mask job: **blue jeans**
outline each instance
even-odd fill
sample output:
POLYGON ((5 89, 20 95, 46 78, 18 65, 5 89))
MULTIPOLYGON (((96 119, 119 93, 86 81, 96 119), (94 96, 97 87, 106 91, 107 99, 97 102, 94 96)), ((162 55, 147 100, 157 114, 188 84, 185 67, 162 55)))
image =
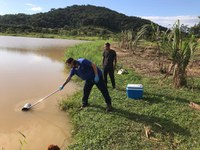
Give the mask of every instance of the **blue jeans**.
POLYGON ((85 83, 84 87, 83 92, 82 104, 84 105, 88 105, 88 99, 92 88, 94 84, 97 86, 97 87, 101 92, 105 100, 106 104, 111 106, 111 98, 108 91, 107 86, 106 87, 103 79, 103 76, 101 76, 99 77, 99 81, 100 82, 96 83, 95 82, 90 80, 86 80, 85 83))

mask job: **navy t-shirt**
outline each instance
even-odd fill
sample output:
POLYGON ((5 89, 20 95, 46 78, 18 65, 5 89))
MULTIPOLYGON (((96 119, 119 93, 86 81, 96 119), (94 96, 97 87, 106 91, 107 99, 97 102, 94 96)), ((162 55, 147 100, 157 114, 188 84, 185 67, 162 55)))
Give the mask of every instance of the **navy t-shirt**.
MULTIPOLYGON (((78 76, 83 80, 92 80, 90 81, 94 80, 95 75, 94 72, 93 68, 92 67, 92 62, 86 59, 82 58, 79 59, 75 61, 77 61, 79 65, 78 64, 78 68, 75 68, 75 67, 71 69, 70 73, 70 77, 71 77, 76 74, 78 76)), ((97 67, 99 77, 103 75, 102 74, 101 70, 97 67)))

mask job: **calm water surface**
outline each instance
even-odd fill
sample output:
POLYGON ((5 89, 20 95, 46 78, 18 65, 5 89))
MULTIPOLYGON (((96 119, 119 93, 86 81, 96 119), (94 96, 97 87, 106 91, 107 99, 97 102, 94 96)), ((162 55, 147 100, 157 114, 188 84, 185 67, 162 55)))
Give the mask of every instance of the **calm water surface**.
POLYGON ((65 86, 64 90, 57 93, 50 97, 27 112, 22 112, 21 109, 25 103, 33 103, 49 94, 58 88, 63 83, 67 76, 64 70, 64 65, 62 61, 66 48, 81 42, 82 41, 70 40, 48 39, 34 38, 14 37, 0 36, 0 110, 0 149, 11 150, 19 149, 20 145, 19 140, 24 141, 23 137, 19 132, 23 133, 26 137, 25 150, 45 150, 49 144, 56 144, 62 147, 70 143, 71 137, 71 125, 66 113, 59 110, 58 103, 62 98, 70 95, 79 88, 72 82, 65 86))

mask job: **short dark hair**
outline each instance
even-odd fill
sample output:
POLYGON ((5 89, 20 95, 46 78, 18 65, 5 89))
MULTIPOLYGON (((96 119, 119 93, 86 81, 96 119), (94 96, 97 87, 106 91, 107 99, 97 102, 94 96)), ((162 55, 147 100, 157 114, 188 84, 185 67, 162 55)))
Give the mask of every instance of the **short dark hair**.
POLYGON ((47 150, 60 150, 60 148, 56 145, 52 145, 52 144, 48 146, 47 150))
POLYGON ((74 59, 70 57, 70 59, 69 57, 66 61, 66 63, 71 64, 72 61, 74 61, 74 59))
POLYGON ((104 44, 107 46, 110 46, 110 43, 108 42, 104 44))

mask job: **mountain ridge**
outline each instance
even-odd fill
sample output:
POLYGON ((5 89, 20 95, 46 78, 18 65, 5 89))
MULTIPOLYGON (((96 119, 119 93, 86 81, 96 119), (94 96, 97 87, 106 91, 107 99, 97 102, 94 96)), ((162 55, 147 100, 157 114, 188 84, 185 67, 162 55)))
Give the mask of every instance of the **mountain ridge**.
POLYGON ((69 6, 64 8, 60 8, 56 9, 52 8, 49 12, 39 13, 31 15, 22 14, 6 15, 0 16, 0 25, 3 26, 12 26, 10 27, 22 26, 30 28, 39 28, 62 29, 60 28, 67 29, 72 29, 91 26, 97 28, 101 28, 105 29, 114 33, 118 33, 124 30, 128 30, 137 31, 142 25, 152 23, 150 22, 152 21, 133 16, 126 16, 125 14, 119 13, 116 11, 104 7, 89 5, 72 5, 74 6, 69 6))

